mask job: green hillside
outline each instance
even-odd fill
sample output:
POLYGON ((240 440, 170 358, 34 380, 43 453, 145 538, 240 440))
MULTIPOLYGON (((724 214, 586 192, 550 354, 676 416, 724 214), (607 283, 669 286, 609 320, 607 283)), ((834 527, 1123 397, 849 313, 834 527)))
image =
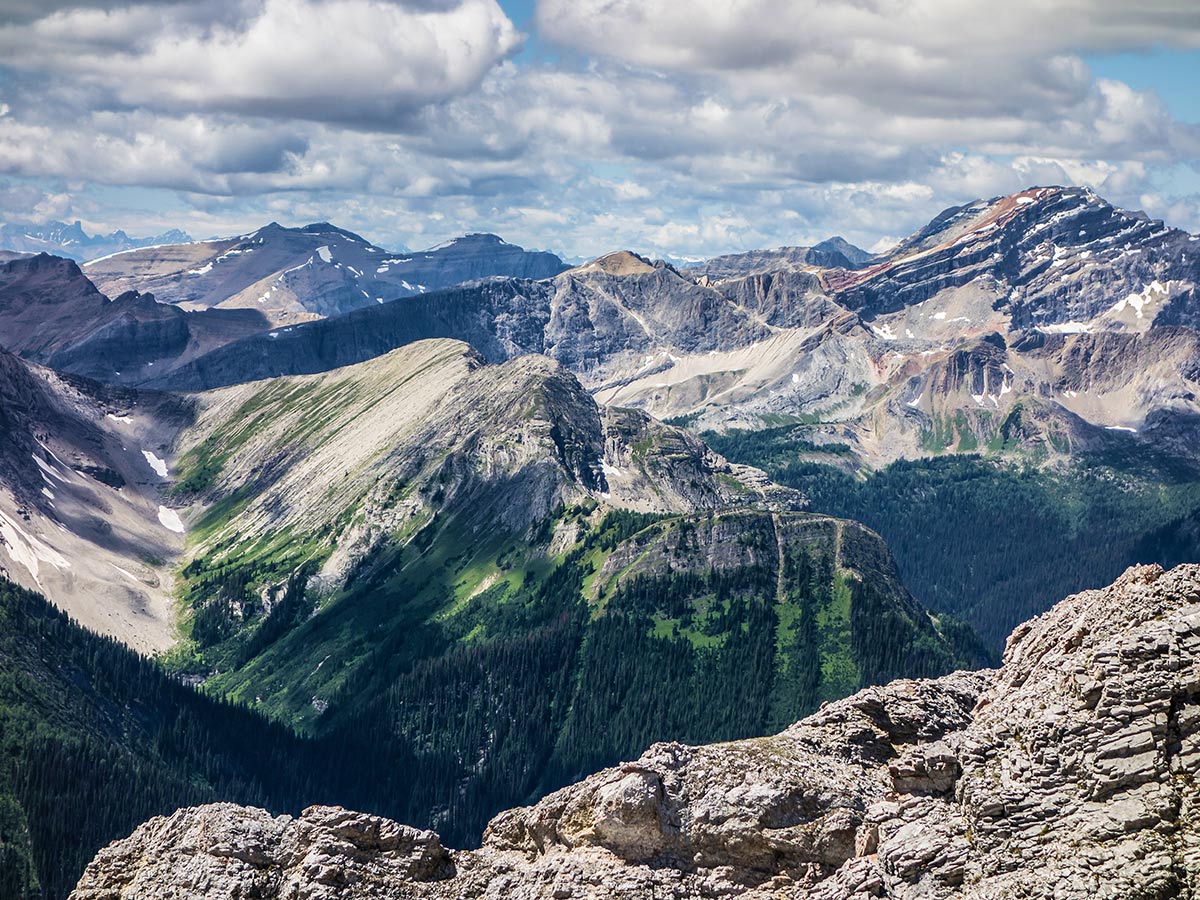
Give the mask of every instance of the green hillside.
POLYGON ((294 579, 285 602, 215 647, 228 659, 254 648, 248 662, 212 678, 208 687, 326 740, 354 734, 419 748, 404 818, 434 826, 455 844, 473 843, 489 815, 639 752, 654 741, 672 739, 699 743, 772 733, 837 697, 895 677, 932 675, 989 661, 952 622, 940 630, 902 587, 883 542, 859 525, 826 517, 745 510, 686 516, 607 512, 593 503, 560 511, 546 533, 575 532, 577 541, 554 548, 495 536, 494 544, 470 545, 450 521, 427 543, 418 540, 364 565, 365 576, 330 598, 308 598, 294 579))
POLYGON ((994 650, 999 650, 1012 628, 1073 592, 1107 585, 1131 564, 1159 562, 1165 565, 1200 561, 1200 480, 1168 459, 1082 456, 1075 462, 1047 468, 971 455, 955 455, 894 463, 878 471, 850 474, 850 457, 827 447, 818 453, 794 428, 704 434, 705 441, 731 459, 765 468, 775 480, 805 492, 814 510, 859 520, 880 533, 895 556, 904 581, 922 603, 967 620, 994 650))
POLYGON ((253 713, 206 697, 168 677, 161 667, 113 641, 80 628, 36 594, 0 579, 0 834, 0 896, 11 898, 63 898, 97 849, 153 815, 171 812, 180 806, 225 799, 294 813, 313 802, 363 802, 374 808, 387 809, 386 797, 403 786, 397 773, 406 759, 395 742, 365 754, 361 743, 305 740, 253 713))

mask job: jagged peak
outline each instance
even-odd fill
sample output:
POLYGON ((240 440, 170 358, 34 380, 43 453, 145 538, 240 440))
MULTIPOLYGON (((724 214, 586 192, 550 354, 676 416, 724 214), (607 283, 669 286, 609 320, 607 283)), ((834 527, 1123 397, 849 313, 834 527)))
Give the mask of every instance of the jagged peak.
MULTIPOLYGON (((1083 216, 1104 222, 1108 232, 1149 227, 1156 233, 1169 231, 1160 220, 1151 220, 1144 212, 1127 210, 1111 204, 1088 186, 1032 186, 1020 191, 945 209, 920 230, 907 238, 865 270, 868 275, 877 269, 884 270, 894 264, 1003 233, 1029 236, 1053 227, 1056 223, 1083 216)), ((1075 238, 1091 240, 1096 237, 1094 230, 1080 235, 1077 228, 1075 238)))

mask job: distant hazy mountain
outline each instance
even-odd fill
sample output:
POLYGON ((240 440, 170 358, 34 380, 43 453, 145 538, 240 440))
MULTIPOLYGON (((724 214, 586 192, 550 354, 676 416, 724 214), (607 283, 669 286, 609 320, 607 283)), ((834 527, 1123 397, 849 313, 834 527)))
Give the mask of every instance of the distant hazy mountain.
POLYGON ((490 234, 470 234, 418 253, 394 253, 374 245, 356 234, 323 222, 290 229, 273 222, 255 232, 235 238, 162 246, 122 253, 88 263, 86 272, 102 291, 113 297, 130 290, 151 291, 161 301, 193 309, 246 308, 260 311, 278 325, 349 312, 357 308, 437 290, 465 281, 495 276, 542 278, 560 273, 565 266, 554 254, 527 251, 490 234))
POLYGON ((89 235, 85 233, 80 221, 71 224, 52 222, 41 225, 25 225, 11 223, 0 225, 0 249, 22 253, 47 253, 72 259, 80 263, 106 255, 154 245, 186 242, 192 240, 185 232, 175 229, 162 234, 143 238, 132 238, 121 229, 105 235, 89 235))
POLYGON ((848 260, 856 267, 861 266, 873 258, 873 254, 849 242, 839 235, 812 246, 814 251, 826 253, 839 253, 848 260))
POLYGON ((700 261, 688 261, 684 267, 689 274, 717 279, 721 279, 794 268, 838 268, 855 269, 872 259, 872 255, 840 237, 835 237, 810 247, 788 246, 767 250, 757 250, 720 256, 700 261))

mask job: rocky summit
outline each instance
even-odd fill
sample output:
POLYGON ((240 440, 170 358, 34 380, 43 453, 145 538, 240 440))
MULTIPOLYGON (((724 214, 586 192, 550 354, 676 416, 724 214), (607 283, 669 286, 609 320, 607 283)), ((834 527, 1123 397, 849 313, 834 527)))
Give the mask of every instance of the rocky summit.
POLYGON ((702 747, 660 742, 639 758, 492 819, 478 851, 448 851, 435 833, 332 807, 310 807, 297 819, 226 803, 194 808, 151 820, 95 857, 72 896, 76 900, 179 900, 397 898, 868 898, 1164 898, 1194 895, 1200 875, 1196 774, 1200 767, 1200 565, 1184 565, 1167 572, 1156 566, 1131 568, 1109 588, 1077 594, 1012 632, 1001 669, 872 687, 834 703, 772 737, 702 747))

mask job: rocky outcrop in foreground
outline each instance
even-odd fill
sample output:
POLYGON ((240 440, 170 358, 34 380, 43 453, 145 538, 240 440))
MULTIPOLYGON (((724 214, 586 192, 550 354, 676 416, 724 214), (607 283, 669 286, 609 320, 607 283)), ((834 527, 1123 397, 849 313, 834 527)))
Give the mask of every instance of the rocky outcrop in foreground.
POLYGON ((448 851, 433 834, 338 808, 312 807, 297 820, 225 804, 189 809, 149 822, 96 856, 73 895, 74 900, 183 900, 383 898, 905 898, 1169 898, 1196 895, 1200 864, 1196 774, 1200 767, 1200 566, 1182 566, 1166 573, 1159 567, 1132 568, 1111 587, 1074 596, 1012 633, 1000 671, 956 674, 932 681, 898 681, 831 704, 777 736, 706 747, 657 744, 638 760, 597 774, 528 808, 504 812, 491 821, 479 851, 448 851))

